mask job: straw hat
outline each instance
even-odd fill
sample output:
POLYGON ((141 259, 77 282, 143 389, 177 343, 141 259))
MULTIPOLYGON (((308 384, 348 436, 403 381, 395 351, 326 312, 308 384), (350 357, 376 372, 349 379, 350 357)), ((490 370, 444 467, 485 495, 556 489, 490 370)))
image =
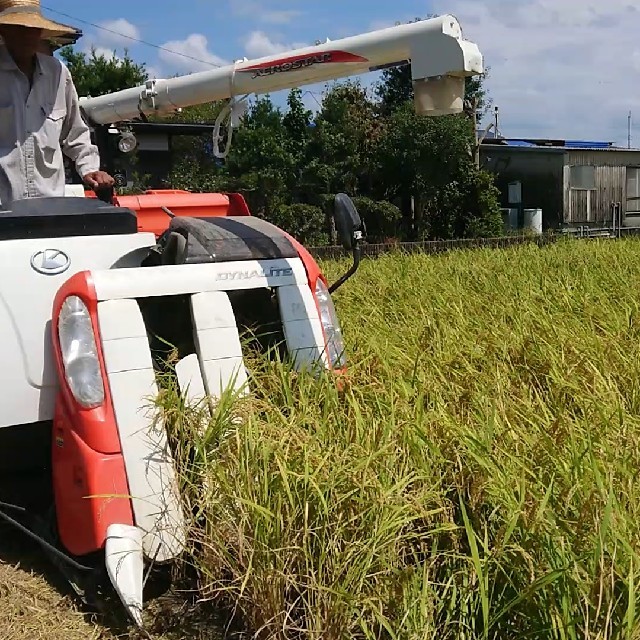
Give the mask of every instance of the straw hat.
POLYGON ((69 26, 55 22, 44 17, 41 11, 40 0, 0 0, 0 27, 3 25, 13 25, 39 29, 42 29, 42 38, 50 38, 59 36, 76 34, 76 30, 69 26))

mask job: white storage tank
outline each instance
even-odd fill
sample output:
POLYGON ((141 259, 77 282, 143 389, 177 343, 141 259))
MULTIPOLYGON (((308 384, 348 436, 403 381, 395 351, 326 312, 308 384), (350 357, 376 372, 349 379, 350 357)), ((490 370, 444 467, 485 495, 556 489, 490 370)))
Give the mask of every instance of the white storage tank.
POLYGON ((542 214, 542 209, 524 209, 523 214, 523 227, 525 231, 533 231, 536 235, 541 235, 543 231, 542 214))

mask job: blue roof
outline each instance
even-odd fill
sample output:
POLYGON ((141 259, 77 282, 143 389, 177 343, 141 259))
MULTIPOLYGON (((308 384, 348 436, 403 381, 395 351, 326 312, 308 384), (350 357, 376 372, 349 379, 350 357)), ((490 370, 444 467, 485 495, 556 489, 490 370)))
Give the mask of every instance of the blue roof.
POLYGON ((604 149, 609 148, 613 145, 609 142, 593 141, 567 140, 564 144, 565 147, 570 148, 600 148, 604 149))
POLYGON ((496 143, 512 147, 538 148, 573 149, 610 149, 614 148, 613 143, 604 141, 584 140, 541 139, 523 139, 496 138, 484 141, 488 144, 496 143))
POLYGON ((507 146, 520 147, 536 147, 539 146, 533 143, 519 140, 518 140, 507 140, 505 141, 507 146))

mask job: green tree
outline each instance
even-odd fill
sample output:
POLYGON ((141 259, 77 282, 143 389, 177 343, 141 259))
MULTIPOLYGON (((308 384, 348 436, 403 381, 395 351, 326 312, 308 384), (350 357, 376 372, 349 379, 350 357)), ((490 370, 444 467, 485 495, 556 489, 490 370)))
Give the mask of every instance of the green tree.
POLYGON ((303 177, 306 166, 306 154, 311 134, 311 128, 312 112, 305 107, 302 98, 302 93, 300 89, 294 88, 289 93, 287 101, 287 111, 284 115, 282 121, 285 136, 284 143, 286 150, 291 155, 292 169, 287 173, 286 182, 289 193, 290 201, 295 202, 305 201, 309 199, 309 194, 305 187, 303 177))
POLYGON ((225 165, 225 171, 228 177, 227 187, 231 190, 238 190, 244 194, 253 212, 277 224, 277 207, 291 203, 291 195, 289 189, 290 177, 296 170, 295 157, 288 142, 282 111, 274 106, 268 95, 258 99, 250 106, 241 126, 234 134, 233 145, 225 165))
POLYGON ((491 177, 476 168, 472 155, 472 123, 468 118, 457 116, 430 118, 414 114, 412 103, 405 103, 389 116, 384 135, 376 149, 377 198, 400 202, 404 220, 404 233, 411 239, 468 237, 489 229, 495 231, 496 210, 499 218, 499 205, 491 177), (486 216, 486 225, 482 222, 486 216))
POLYGON ((314 121, 314 126, 307 150, 307 162, 303 180, 310 193, 321 194, 326 193, 331 194, 341 191, 354 195, 369 193, 371 186, 372 153, 380 136, 380 122, 375 113, 375 106, 368 96, 366 91, 358 81, 347 81, 333 85, 324 96, 321 109, 314 121))
POLYGON ((301 203, 279 206, 276 212, 274 223, 302 243, 314 246, 319 246, 326 245, 329 236, 326 215, 320 207, 301 203))
POLYGON ((286 113, 283 117, 282 123, 287 137, 287 146, 297 159, 301 160, 304 154, 310 135, 309 130, 313 113, 310 110, 306 109, 302 100, 302 90, 295 88, 288 93, 287 104, 288 108, 286 113))
POLYGON ((93 97, 137 86, 144 83, 148 78, 145 63, 135 63, 129 56, 125 49, 124 58, 117 58, 114 51, 113 57, 108 57, 103 54, 97 54, 93 47, 90 55, 75 50, 71 44, 60 49, 58 53, 70 72, 79 95, 93 97))
POLYGON ((383 243, 392 240, 398 240, 402 215, 398 207, 385 200, 375 200, 366 196, 355 196, 353 200, 361 218, 364 222, 366 226, 367 236, 367 240, 372 243, 383 243))

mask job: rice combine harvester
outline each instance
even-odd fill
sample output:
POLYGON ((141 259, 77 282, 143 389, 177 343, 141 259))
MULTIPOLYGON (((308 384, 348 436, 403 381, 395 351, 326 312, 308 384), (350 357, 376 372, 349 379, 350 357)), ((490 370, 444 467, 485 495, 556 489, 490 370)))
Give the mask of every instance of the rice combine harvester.
MULTIPOLYGON (((69 185, 69 193, 64 197, 19 200, 0 216, 0 316, 3 354, 0 372, 0 451, 9 470, 35 463, 36 440, 45 437, 52 489, 50 536, 30 518, 17 516, 11 503, 0 504, 0 517, 33 538, 61 564, 113 587, 133 621, 142 627, 144 572, 150 564, 170 564, 184 552, 186 524, 165 432, 153 428, 149 400, 158 392, 156 356, 161 338, 182 344, 175 372, 180 390, 190 397, 219 398, 225 389, 244 388, 247 379, 239 333, 248 321, 274 321, 280 329, 281 343, 297 369, 317 365, 333 371, 345 368, 341 330, 330 294, 357 269, 362 228, 358 213, 347 195, 337 195, 333 216, 342 246, 354 254, 354 267, 331 287, 306 248, 279 228, 251 215, 241 194, 200 194, 160 189, 135 196, 100 195, 69 185)), ((119 135, 121 150, 131 144, 131 124, 151 114, 165 113, 191 105, 228 100, 214 130, 214 153, 224 158, 247 97, 411 63, 416 113, 432 116, 462 112, 466 78, 483 72, 483 57, 475 44, 464 39, 456 17, 446 16, 380 30, 254 60, 243 59, 225 67, 175 78, 151 80, 138 87, 81 100, 82 111, 96 134, 119 135), (219 149, 220 129, 229 117, 226 149, 219 149)))

